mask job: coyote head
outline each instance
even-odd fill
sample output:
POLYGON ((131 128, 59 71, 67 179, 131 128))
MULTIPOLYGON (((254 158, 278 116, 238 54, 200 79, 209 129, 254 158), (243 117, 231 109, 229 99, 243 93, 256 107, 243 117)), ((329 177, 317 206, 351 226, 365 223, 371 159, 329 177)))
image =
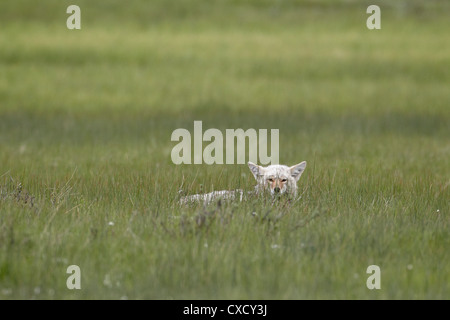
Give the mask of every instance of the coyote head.
POLYGON ((300 163, 291 167, 283 165, 271 165, 264 167, 248 162, 249 167, 257 182, 256 188, 258 193, 264 191, 270 191, 271 196, 286 194, 296 197, 297 187, 297 183, 306 167, 306 160, 300 163))

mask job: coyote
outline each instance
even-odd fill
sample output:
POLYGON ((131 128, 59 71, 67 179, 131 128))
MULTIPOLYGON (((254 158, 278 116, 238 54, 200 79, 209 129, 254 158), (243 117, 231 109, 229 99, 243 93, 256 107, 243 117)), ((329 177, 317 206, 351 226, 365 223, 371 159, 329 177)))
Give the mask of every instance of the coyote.
POLYGON ((214 191, 209 193, 192 195, 183 197, 180 199, 180 203, 187 204, 197 202, 203 202, 207 204, 217 199, 230 200, 237 200, 242 201, 246 196, 257 195, 262 195, 267 193, 274 197, 286 195, 290 198, 295 198, 297 194, 297 183, 306 167, 306 160, 300 163, 291 167, 283 165, 271 165, 263 167, 248 161, 248 165, 257 182, 257 183, 253 191, 245 192, 241 189, 231 190, 214 191))

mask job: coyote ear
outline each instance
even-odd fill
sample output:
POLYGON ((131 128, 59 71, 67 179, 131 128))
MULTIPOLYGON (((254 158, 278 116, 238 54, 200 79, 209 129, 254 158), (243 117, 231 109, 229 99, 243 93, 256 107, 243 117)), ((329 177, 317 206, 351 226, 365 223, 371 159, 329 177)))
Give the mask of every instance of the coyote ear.
POLYGON ((300 178, 302 174, 306 167, 307 162, 305 161, 302 162, 289 168, 290 170, 291 175, 296 181, 297 182, 300 178))
POLYGON ((264 168, 255 164, 251 162, 248 162, 248 165, 251 171, 255 178, 256 179, 258 180, 259 176, 263 175, 264 173, 264 168))

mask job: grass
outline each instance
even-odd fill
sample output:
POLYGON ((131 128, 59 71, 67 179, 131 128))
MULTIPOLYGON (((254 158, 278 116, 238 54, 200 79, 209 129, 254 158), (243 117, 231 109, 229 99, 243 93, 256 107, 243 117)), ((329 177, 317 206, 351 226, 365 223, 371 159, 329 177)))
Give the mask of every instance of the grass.
POLYGON ((26 1, 3 2, 0 6, 0 299, 450 299, 449 215, 450 95, 450 44, 447 30, 449 6, 439 1, 382 1, 382 30, 370 32, 365 26, 367 5, 356 1, 190 1, 171 3, 164 1, 97 2, 77 1, 82 10, 82 31, 68 31, 65 26, 67 1, 43 1, 37 6, 26 1), (263 201, 183 207, 176 202, 181 186, 185 193, 238 188, 251 189, 255 183, 246 165, 174 165, 170 160, 172 130, 183 127, 193 132, 193 120, 203 120, 203 128, 280 129, 280 162, 291 165, 307 159, 308 166, 298 185, 303 198, 294 204, 271 205, 263 201), (67 266, 74 264, 81 267, 82 290, 70 290, 66 288, 67 266), (366 289, 367 267, 374 264, 381 267, 381 290, 366 289))

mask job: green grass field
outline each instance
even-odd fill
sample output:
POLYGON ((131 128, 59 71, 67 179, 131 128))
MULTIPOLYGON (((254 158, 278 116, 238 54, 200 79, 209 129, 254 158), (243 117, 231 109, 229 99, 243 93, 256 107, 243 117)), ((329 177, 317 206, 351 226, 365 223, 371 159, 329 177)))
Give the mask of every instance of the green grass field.
POLYGON ((194 0, 172 1, 38 1, 0 1, 0 299, 450 299, 450 35, 448 25, 450 5, 447 1, 312 1, 292 0, 206 1, 194 0), (184 207, 176 203, 180 187, 186 194, 234 188, 253 189, 254 179, 246 165, 174 165, 171 160, 173 130, 184 127, 193 133, 193 120, 203 120, 203 128, 280 129, 280 162, 291 166, 306 159, 308 166, 298 185, 301 199, 294 204, 275 204, 257 200, 219 205, 184 207), (72 3, 81 6, 81 30, 66 29, 66 7, 72 3), (367 30, 367 6, 377 3, 381 9, 381 30, 367 30), (81 270, 81 290, 69 290, 66 285, 68 265, 78 265, 81 270), (369 290, 366 285, 368 265, 381 267, 381 289, 369 290))

